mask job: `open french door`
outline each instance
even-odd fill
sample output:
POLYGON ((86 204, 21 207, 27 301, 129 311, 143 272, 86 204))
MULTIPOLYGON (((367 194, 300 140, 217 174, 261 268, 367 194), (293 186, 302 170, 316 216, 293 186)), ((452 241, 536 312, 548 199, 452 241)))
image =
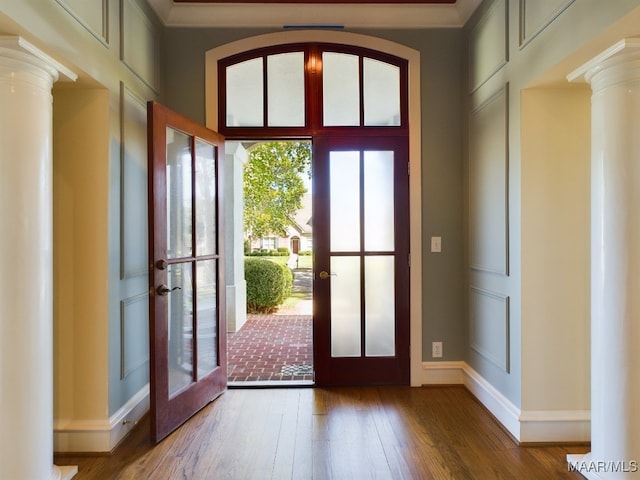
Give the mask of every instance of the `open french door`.
POLYGON ((408 384, 410 379, 409 336, 410 325, 409 308, 409 244, 408 149, 406 137, 320 136, 314 138, 313 168, 314 290, 314 355, 316 385, 408 384))
POLYGON ((151 356, 150 367, 151 438, 156 444, 226 389, 226 336, 222 250, 222 220, 221 171, 224 143, 222 136, 154 102, 148 103, 149 219, 150 337, 151 356))

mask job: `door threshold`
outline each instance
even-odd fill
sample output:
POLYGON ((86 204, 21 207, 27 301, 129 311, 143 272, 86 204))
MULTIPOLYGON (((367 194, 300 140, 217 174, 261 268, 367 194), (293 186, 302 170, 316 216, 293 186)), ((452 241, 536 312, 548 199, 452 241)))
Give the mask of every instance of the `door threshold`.
POLYGON ((251 388, 294 388, 299 387, 304 388, 313 387, 316 383, 311 380, 278 380, 274 381, 233 381, 227 383, 228 388, 232 389, 251 388))

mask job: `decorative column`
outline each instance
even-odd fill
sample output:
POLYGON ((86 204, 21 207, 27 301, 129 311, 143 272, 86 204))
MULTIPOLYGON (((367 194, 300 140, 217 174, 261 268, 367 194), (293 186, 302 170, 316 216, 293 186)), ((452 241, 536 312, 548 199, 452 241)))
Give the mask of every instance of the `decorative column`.
POLYGON ((243 179, 244 166, 248 159, 248 153, 240 142, 226 142, 225 147, 224 189, 225 201, 225 253, 226 257, 225 270, 227 301, 227 332, 237 332, 246 321, 246 283, 244 275, 244 231, 243 212, 244 208, 243 179))
POLYGON ((75 81, 75 75, 20 37, 0 37, 0 426, 0 478, 33 480, 70 478, 78 470, 74 467, 58 468, 53 465, 53 349, 52 200, 52 85, 61 75, 75 81))
POLYGON ((591 452, 584 457, 569 456, 574 468, 589 479, 617 479, 640 478, 640 39, 626 39, 616 44, 570 75, 569 80, 586 80, 592 86, 591 252, 591 452))

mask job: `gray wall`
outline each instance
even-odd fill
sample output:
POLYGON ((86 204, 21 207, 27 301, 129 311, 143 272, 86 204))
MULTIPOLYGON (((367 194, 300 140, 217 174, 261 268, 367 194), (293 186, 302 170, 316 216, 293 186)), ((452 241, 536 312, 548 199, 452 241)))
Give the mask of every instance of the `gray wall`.
POLYGON ((469 278, 468 303, 469 348, 465 358, 471 367, 522 411, 588 411, 590 378, 589 358, 590 302, 589 289, 590 267, 589 259, 590 91, 583 85, 569 85, 566 75, 625 36, 638 35, 637 17, 621 20, 640 4, 639 0, 619 0, 605 4, 597 0, 558 0, 542 2, 507 0, 486 0, 465 28, 469 37, 469 81, 464 90, 468 93, 468 147, 465 158, 468 259, 465 263, 469 278))

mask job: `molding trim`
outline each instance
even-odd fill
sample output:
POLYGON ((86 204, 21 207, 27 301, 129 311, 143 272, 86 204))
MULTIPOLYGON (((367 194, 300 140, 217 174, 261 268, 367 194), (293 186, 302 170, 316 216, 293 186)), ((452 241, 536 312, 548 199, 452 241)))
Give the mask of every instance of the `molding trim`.
POLYGON ((55 0, 73 19, 90 33, 102 44, 107 48, 109 45, 109 4, 108 0, 99 0, 101 6, 100 10, 101 16, 101 21, 97 24, 92 24, 85 19, 75 11, 72 5, 69 5, 69 0, 55 0))
MULTIPOLYGON (((468 213, 470 246, 469 257, 469 269, 506 276, 510 276, 510 255, 509 240, 510 234, 509 211, 509 176, 510 160, 509 156, 510 148, 509 141, 510 133, 509 129, 510 121, 509 113, 510 107, 510 83, 506 82, 486 99, 473 109, 469 118, 468 144, 470 149, 478 147, 474 146, 476 125, 486 126, 489 122, 479 116, 484 109, 500 101, 504 102, 502 114, 502 131, 498 132, 502 137, 501 151, 497 152, 497 143, 491 146, 492 150, 490 159, 482 158, 470 154, 468 161, 468 183, 467 187, 469 194, 467 207, 468 213), (478 193, 486 196, 487 192, 483 191, 476 193, 476 189, 480 189, 484 185, 476 185, 477 180, 473 167, 479 167, 481 162, 494 161, 494 157, 504 163, 500 166, 502 198, 501 196, 502 205, 492 205, 492 211, 499 211, 501 216, 500 223, 504 244, 503 250, 496 258, 500 255, 500 260, 481 258, 487 256, 486 252, 475 251, 482 247, 477 245, 483 238, 481 232, 476 232, 474 213, 471 207, 478 193)), ((488 242, 493 245, 494 241, 488 242)))
POLYGON ((60 453, 110 453, 120 443, 136 424, 149 410, 150 401, 148 384, 139 391, 124 405, 108 419, 100 420, 55 420, 54 425, 54 451, 60 453))
POLYGON ((510 297, 506 295, 477 287, 472 285, 470 288, 469 303, 470 316, 469 335, 469 347, 487 360, 506 373, 510 373, 510 297), (493 331, 490 336, 494 337, 497 330, 497 326, 501 326, 504 330, 499 333, 503 334, 499 341, 492 345, 483 344, 479 332, 478 324, 484 322, 492 322, 493 331), (497 317, 493 318, 482 318, 482 309, 478 308, 476 310, 477 303, 481 298, 497 302, 502 314, 502 318, 497 317), (477 296, 474 302, 474 295, 477 296), (497 345, 501 343, 501 348, 497 345), (500 350, 504 347, 504 351, 500 350))
POLYGON ((465 362, 422 362, 422 385, 464 385, 512 436, 519 444, 532 443, 580 443, 589 442, 591 438, 590 429, 590 411, 584 410, 576 410, 522 411, 465 362))
POLYGON ((521 436, 520 443, 553 442, 589 442, 591 438, 591 412, 588 410, 570 410, 532 411, 521 411, 520 418, 521 436))
POLYGON ((146 291, 141 293, 127 298, 120 301, 120 380, 124 380, 127 376, 137 369, 149 364, 150 360, 150 355, 148 343, 146 341, 148 334, 147 320, 149 317, 148 304, 150 292, 146 291), (145 340, 141 348, 127 348, 129 330, 127 327, 132 320, 142 321, 142 325, 146 332, 138 338, 142 338, 145 340), (142 302, 143 315, 132 313, 128 316, 128 309, 132 309, 134 305, 142 302), (128 352, 135 352, 140 354, 132 361, 128 352))
POLYGON ((290 26, 349 28, 462 28, 480 4, 481 0, 460 0, 447 4, 405 4, 399 5, 393 2, 368 5, 329 3, 299 3, 292 7, 290 3, 205 3, 201 2, 177 3, 170 0, 148 0, 149 5, 153 8, 165 26, 173 27, 254 28, 281 28, 286 25, 290 26))
POLYGON ((140 238, 148 239, 147 225, 148 209, 146 204, 148 171, 146 153, 147 117, 146 102, 132 91, 124 82, 120 82, 119 116, 120 126, 120 274, 120 280, 148 275, 148 248, 146 242, 139 242, 140 238), (140 204, 140 195, 144 199, 142 208, 135 206, 140 204), (140 258, 137 264, 131 260, 140 258))
POLYGON ((472 28, 469 34, 468 56, 469 84, 469 93, 472 94, 478 90, 500 71, 509 61, 509 3, 505 0, 494 0, 472 28), (475 55, 481 47, 495 54, 495 58, 487 59, 475 55), (490 60, 494 61, 486 66, 481 66, 480 61, 486 62, 490 60), (501 38, 496 38, 497 34, 501 38), (490 22, 494 21, 497 25, 490 22))
POLYGON ((423 372, 422 379, 422 385, 464 385, 464 375, 463 373, 467 363, 460 361, 441 361, 439 362, 423 362, 422 367, 423 372))
MULTIPOLYGON (((575 0, 566 0, 549 13, 539 24, 531 26, 530 30, 527 27, 527 0, 520 0, 519 11, 519 25, 520 29, 519 36, 521 50, 525 47, 538 35, 554 22, 575 0)), ((539 7, 539 2, 530 2, 538 7, 539 7)))

